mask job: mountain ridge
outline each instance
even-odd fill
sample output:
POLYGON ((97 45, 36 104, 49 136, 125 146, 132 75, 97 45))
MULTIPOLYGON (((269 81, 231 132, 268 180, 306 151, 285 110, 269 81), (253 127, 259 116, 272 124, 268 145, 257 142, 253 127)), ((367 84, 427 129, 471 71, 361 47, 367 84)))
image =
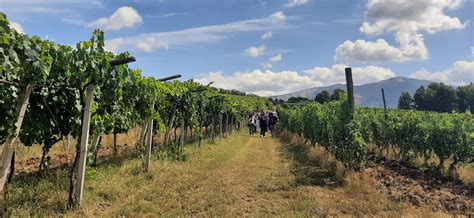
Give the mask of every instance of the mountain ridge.
MULTIPOLYGON (((393 77, 388 79, 376 82, 358 85, 354 85, 354 91, 356 104, 368 107, 382 107, 383 104, 381 92, 381 88, 384 88, 385 95, 387 102, 387 107, 392 108, 397 107, 398 99, 402 92, 408 92, 413 96, 414 92, 421 86, 427 86, 434 82, 427 80, 402 77, 393 77)), ((311 99, 314 99, 316 95, 324 90, 326 90, 331 93, 335 89, 341 89, 346 90, 346 84, 335 84, 329 86, 308 88, 303 90, 281 95, 270 96, 270 98, 287 100, 291 97, 303 97, 311 99)))

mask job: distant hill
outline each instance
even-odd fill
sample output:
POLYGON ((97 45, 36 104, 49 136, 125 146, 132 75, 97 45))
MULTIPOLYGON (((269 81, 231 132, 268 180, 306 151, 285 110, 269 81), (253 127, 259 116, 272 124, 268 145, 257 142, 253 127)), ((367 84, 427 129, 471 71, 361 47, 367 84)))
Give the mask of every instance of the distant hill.
MULTIPOLYGON (((402 92, 407 91, 413 96, 414 92, 421 86, 427 86, 432 83, 432 81, 415 79, 402 77, 394 77, 389 79, 373 83, 354 86, 355 98, 356 103, 363 106, 372 107, 383 107, 383 102, 381 94, 381 88, 384 88, 388 107, 392 108, 396 108, 398 103, 398 99, 402 92)), ((282 95, 272 96, 270 98, 287 100, 291 97, 303 97, 311 99, 314 99, 317 94, 324 90, 326 90, 331 93, 335 89, 339 88, 340 89, 346 90, 346 84, 336 84, 331 86, 310 88, 296 92, 282 95)))

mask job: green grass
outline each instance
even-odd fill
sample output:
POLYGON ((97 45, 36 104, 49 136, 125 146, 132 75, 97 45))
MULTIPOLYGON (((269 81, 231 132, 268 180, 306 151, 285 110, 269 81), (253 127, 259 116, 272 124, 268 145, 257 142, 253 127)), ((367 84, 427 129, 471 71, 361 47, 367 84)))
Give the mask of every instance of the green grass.
POLYGON ((142 163, 136 154, 101 162, 97 169, 88 168, 86 179, 83 205, 81 210, 70 212, 65 210, 68 186, 68 172, 64 170, 54 170, 46 178, 26 177, 16 177, 9 198, 9 210, 12 215, 75 215, 98 216, 152 216, 156 215, 173 216, 266 216, 270 215, 289 216, 318 216, 351 214, 356 215, 397 215, 407 211, 405 206, 400 203, 391 202, 373 190, 363 179, 354 177, 346 184, 342 184, 337 174, 330 173, 326 168, 332 164, 330 159, 324 158, 321 153, 305 149, 300 145, 292 143, 281 144, 277 139, 250 137, 244 133, 232 135, 225 139, 212 144, 205 142, 200 149, 194 144, 186 147, 185 151, 188 155, 188 160, 182 161, 158 160, 156 155, 152 163, 149 173, 142 172, 142 163), (311 177, 302 175, 309 172, 311 177))

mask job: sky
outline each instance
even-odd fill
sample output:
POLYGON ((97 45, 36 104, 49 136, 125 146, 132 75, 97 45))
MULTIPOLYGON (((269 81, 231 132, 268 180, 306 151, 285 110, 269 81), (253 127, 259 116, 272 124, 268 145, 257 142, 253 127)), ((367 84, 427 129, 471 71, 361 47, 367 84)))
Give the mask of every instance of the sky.
POLYGON ((354 84, 363 84, 375 82, 397 76, 426 79, 453 85, 462 85, 474 82, 474 30, 473 26, 474 0, 0 0, 0 11, 7 15, 13 28, 31 36, 35 35, 63 44, 74 46, 78 41, 89 40, 94 29, 103 29, 106 34, 106 48, 115 53, 129 51, 138 60, 129 67, 143 69, 142 75, 159 78, 176 74, 183 74, 183 80, 193 79, 204 84, 213 81, 216 87, 239 90, 264 96, 283 94, 317 86, 324 86, 345 82, 344 67, 353 67, 354 84))

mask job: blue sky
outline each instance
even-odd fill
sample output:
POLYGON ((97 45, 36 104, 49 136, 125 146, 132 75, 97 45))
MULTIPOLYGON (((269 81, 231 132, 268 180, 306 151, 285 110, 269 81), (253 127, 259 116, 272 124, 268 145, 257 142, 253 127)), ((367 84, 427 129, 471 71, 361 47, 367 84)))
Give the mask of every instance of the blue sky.
POLYGON ((180 73, 186 79, 194 78, 203 84, 213 80, 218 87, 237 89, 262 95, 280 94, 312 87, 344 82, 344 66, 354 66, 354 81, 358 84, 374 82, 396 76, 420 78, 460 85, 474 81, 474 31, 472 24, 474 9, 474 0, 129 0, 0 0, 0 11, 5 12, 16 28, 29 35, 36 35, 64 44, 72 45, 81 40, 89 39, 94 28, 101 28, 106 31, 107 49, 116 52, 128 51, 138 59, 131 67, 143 69, 143 75, 159 77, 180 73))

